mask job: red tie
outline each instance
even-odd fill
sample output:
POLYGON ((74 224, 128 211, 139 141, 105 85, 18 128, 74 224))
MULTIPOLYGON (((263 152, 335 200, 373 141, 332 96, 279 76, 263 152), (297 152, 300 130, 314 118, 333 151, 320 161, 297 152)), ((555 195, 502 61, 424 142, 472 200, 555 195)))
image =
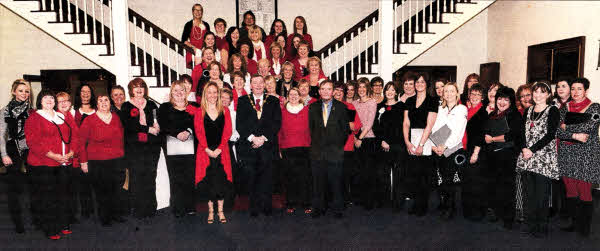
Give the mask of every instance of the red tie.
POLYGON ((255 105, 255 109, 258 111, 260 111, 261 107, 260 102, 262 101, 259 99, 257 99, 255 105))

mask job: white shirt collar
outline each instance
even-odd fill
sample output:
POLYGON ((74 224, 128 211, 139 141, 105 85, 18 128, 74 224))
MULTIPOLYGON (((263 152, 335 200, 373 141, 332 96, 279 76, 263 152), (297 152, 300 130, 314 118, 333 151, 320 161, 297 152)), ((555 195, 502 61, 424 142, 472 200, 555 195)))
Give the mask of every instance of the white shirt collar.
POLYGON ((44 111, 42 110, 37 110, 36 112, 48 121, 53 122, 58 125, 63 124, 64 122, 64 115, 57 111, 54 111, 54 116, 52 116, 44 111))

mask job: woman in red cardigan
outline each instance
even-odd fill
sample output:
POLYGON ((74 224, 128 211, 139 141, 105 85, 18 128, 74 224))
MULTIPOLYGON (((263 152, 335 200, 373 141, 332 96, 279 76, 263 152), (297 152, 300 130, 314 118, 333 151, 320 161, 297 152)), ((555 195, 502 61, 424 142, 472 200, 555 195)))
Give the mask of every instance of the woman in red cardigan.
POLYGON ((40 228, 44 231, 47 237, 53 240, 61 239, 61 234, 71 234, 66 217, 64 201, 68 200, 66 190, 65 180, 71 167, 74 151, 77 147, 77 142, 73 133, 72 126, 61 113, 55 111, 56 98, 51 90, 42 90, 37 99, 37 111, 32 113, 25 123, 25 138, 30 150, 27 160, 32 181, 32 205, 34 205, 34 219, 38 220, 40 228))
POLYGON ((308 66, 309 52, 310 52, 308 44, 304 41, 300 41, 298 45, 297 52, 297 57, 291 61, 294 66, 295 72, 295 80, 297 81, 303 77, 309 74, 308 70, 308 66))
POLYGON ((279 132, 279 144, 284 163, 285 171, 284 190, 288 192, 286 194, 287 214, 293 214, 298 206, 305 209, 305 214, 310 214, 310 188, 311 174, 309 166, 308 149, 311 141, 308 120, 308 106, 304 106, 300 99, 300 94, 298 88, 292 87, 288 94, 288 101, 282 109, 282 117, 281 128, 279 132))
POLYGON ((195 180, 196 186, 200 200, 208 200, 208 216, 207 223, 211 225, 214 221, 214 209, 213 202, 217 200, 219 221, 222 223, 227 223, 223 210, 223 206, 224 198, 230 195, 232 187, 232 176, 230 156, 228 142, 232 133, 232 123, 229 111, 226 107, 223 107, 218 86, 215 82, 210 82, 204 87, 201 103, 201 109, 197 109, 195 113, 194 124, 195 132, 198 139, 198 145, 196 153, 196 169, 195 180))
POLYGON ((80 154, 81 168, 83 172, 90 175, 92 185, 96 194, 96 202, 98 206, 98 215, 102 226, 110 226, 112 221, 121 222, 125 221, 119 214, 118 194, 121 185, 125 179, 125 171, 122 164, 124 155, 124 129, 118 115, 110 111, 110 100, 108 96, 104 95, 100 95, 97 99, 98 110, 95 114, 88 117, 80 127, 79 135, 82 145, 80 154))

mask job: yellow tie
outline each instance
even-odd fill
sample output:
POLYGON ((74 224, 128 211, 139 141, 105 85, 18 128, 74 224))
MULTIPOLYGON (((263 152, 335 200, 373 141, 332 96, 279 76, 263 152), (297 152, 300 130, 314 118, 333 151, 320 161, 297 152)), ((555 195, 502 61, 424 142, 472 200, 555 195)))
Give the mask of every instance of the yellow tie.
POLYGON ((324 126, 326 127, 327 125, 327 117, 328 119, 327 114, 328 104, 326 103, 322 103, 324 104, 323 115, 324 126))

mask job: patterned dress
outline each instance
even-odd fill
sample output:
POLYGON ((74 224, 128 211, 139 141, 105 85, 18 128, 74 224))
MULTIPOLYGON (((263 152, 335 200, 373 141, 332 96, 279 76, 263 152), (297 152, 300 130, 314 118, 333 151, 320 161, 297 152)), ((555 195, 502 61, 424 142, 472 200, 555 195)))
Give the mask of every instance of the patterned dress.
MULTIPOLYGON (((526 160, 520 155, 517 161, 517 168, 528 171, 540 174, 549 178, 558 180, 560 175, 559 174, 557 159, 557 150, 556 139, 553 139, 552 141, 539 150, 535 152, 532 157, 526 160)), ((547 124, 550 111, 550 106, 541 114, 541 117, 534 120, 535 116, 533 114, 534 109, 529 109, 525 119, 526 119, 525 126, 530 128, 525 130, 526 147, 530 148, 544 136, 547 134, 548 128, 547 124)))
MULTIPOLYGON (((599 137, 600 115, 600 104, 593 102, 585 112, 592 115, 591 120, 583 123, 566 126, 566 130, 558 129, 557 134, 561 140, 558 149, 558 164, 560 171, 560 175, 563 176, 576 179, 595 184, 600 183, 600 142, 599 137), (570 144, 562 139, 571 139, 573 133, 584 133, 589 134, 589 139, 584 143, 576 142, 578 143, 570 144)), ((564 121, 567 111, 567 105, 560 109, 561 121, 564 121)))

